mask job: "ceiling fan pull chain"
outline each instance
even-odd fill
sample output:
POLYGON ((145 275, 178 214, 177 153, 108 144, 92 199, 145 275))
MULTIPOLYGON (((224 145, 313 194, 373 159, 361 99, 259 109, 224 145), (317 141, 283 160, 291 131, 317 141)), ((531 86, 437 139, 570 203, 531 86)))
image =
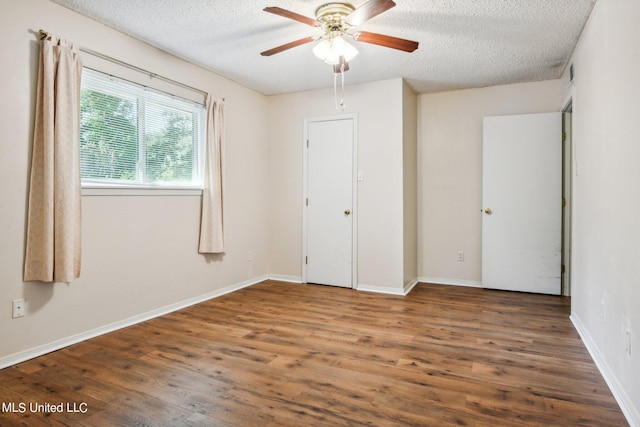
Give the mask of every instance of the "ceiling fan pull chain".
POLYGON ((342 62, 341 67, 341 81, 342 85, 341 90, 341 97, 340 106, 341 111, 344 111, 345 107, 344 98, 344 83, 345 77, 344 79, 345 64, 346 63, 342 62))
POLYGON ((337 77, 338 73, 334 72, 334 100, 336 107, 336 109, 340 111, 344 111, 345 107, 344 98, 344 70, 345 66, 343 62, 340 67, 341 81, 341 97, 340 102, 338 102, 337 95, 337 77))
POLYGON ((337 111, 339 108, 337 98, 337 73, 334 72, 333 76, 334 96, 334 106, 335 104, 337 111))

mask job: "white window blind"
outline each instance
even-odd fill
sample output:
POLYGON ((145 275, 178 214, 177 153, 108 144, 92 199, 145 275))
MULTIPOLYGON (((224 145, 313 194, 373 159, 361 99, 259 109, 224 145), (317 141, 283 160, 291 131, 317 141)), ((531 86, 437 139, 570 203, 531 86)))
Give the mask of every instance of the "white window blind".
POLYGON ((201 188, 204 155, 206 111, 203 105, 186 100, 89 69, 84 68, 82 77, 80 127, 80 149, 82 182, 84 186, 103 185, 142 187, 176 187, 201 188))

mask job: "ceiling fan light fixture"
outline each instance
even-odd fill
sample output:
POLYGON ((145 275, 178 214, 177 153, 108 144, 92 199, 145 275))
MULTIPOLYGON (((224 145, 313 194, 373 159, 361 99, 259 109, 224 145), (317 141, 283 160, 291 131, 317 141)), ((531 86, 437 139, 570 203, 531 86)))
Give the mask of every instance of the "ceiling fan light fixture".
POLYGON ((345 37, 349 37, 359 42, 368 43, 412 53, 418 48, 418 42, 375 33, 356 31, 355 28, 364 22, 392 8, 397 4, 392 0, 368 0, 357 8, 348 3, 327 3, 316 9, 316 20, 288 10, 277 7, 268 7, 263 10, 322 30, 324 34, 318 37, 306 37, 263 52, 261 56, 270 56, 301 45, 315 41, 319 43, 312 49, 315 56, 326 63, 333 66, 334 92, 337 110, 344 110, 344 92, 345 72, 349 70, 349 62, 358 55, 357 49, 345 41, 345 37), (341 80, 341 98, 338 103, 338 76, 341 80))
POLYGON ((337 37, 326 38, 319 43, 313 48, 313 52, 316 57, 328 64, 333 65, 339 64, 341 55, 347 63, 358 55, 358 50, 339 36, 337 37))

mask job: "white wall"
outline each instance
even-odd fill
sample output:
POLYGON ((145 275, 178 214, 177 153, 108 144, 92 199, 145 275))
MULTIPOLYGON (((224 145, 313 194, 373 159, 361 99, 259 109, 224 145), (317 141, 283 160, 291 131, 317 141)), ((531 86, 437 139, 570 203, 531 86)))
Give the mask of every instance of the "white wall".
POLYGON ((268 273, 268 220, 265 208, 268 204, 267 98, 200 68, 187 63, 45 0, 2 1, 0 17, 0 34, 3 44, 0 54, 0 82, 2 89, 0 101, 0 158, 4 160, 0 173, 0 353, 0 365, 14 355, 63 339, 184 301, 263 277, 268 273), (207 257, 197 254, 200 196, 83 196, 83 261, 81 278, 69 284, 22 283, 26 206, 38 52, 37 33, 40 28, 88 48, 226 98, 226 200, 225 223, 228 248, 225 256, 207 257), (26 317, 11 319, 11 300, 26 298, 26 317), (249 249, 253 252, 253 262, 246 261, 249 249))
MULTIPOLYGON (((357 217, 358 231, 358 287, 385 292, 402 292, 404 267, 403 252, 403 82, 400 78, 366 84, 347 86, 345 90, 346 114, 356 113, 358 117, 358 169, 363 172, 364 180, 358 183, 357 217)), ((270 145, 269 149, 270 221, 271 273, 297 280, 301 279, 302 207, 302 190, 303 120, 307 118, 340 114, 335 108, 333 90, 320 90, 269 97, 270 145)), ((327 66, 327 78, 331 78, 331 68, 327 66)))
POLYGON ((573 57, 575 76, 573 86, 567 94, 573 93, 573 127, 574 155, 573 200, 572 318, 632 425, 640 426, 640 221, 640 199, 637 188, 640 181, 640 128, 637 121, 640 116, 640 32, 637 21, 640 16, 640 3, 636 0, 599 0, 596 5, 582 35, 573 57), (627 341, 625 331, 631 332, 632 355, 626 354, 627 341))
POLYGON ((560 110, 562 85, 560 80, 554 80, 420 95, 418 103, 419 178, 418 189, 419 235, 418 241, 419 249, 418 271, 421 281, 462 285, 481 286, 482 121, 487 116, 551 112, 560 110), (464 262, 457 262, 457 251, 464 251, 464 262))

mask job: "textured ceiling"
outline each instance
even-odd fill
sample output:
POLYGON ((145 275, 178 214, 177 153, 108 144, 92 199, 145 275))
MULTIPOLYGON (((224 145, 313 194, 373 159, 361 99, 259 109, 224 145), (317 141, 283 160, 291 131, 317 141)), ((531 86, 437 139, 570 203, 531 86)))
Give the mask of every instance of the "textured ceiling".
MULTIPOLYGON (((394 0, 398 5, 362 24, 358 29, 417 41, 421 44, 416 52, 408 53, 354 41, 360 53, 350 64, 350 70, 345 74, 347 84, 367 82, 402 77, 419 93, 552 79, 560 77, 572 53, 578 38, 596 0, 394 0)), ((310 17, 315 17, 315 9, 326 1, 279 0, 237 1, 232 0, 50 0, 61 5, 264 94, 270 95, 333 87, 333 69, 312 55, 313 44, 306 44, 269 57, 260 56, 261 52, 297 39, 322 34, 319 29, 262 11, 266 6, 276 6, 310 17)), ((355 0, 351 3, 357 8, 367 0, 355 0)))

